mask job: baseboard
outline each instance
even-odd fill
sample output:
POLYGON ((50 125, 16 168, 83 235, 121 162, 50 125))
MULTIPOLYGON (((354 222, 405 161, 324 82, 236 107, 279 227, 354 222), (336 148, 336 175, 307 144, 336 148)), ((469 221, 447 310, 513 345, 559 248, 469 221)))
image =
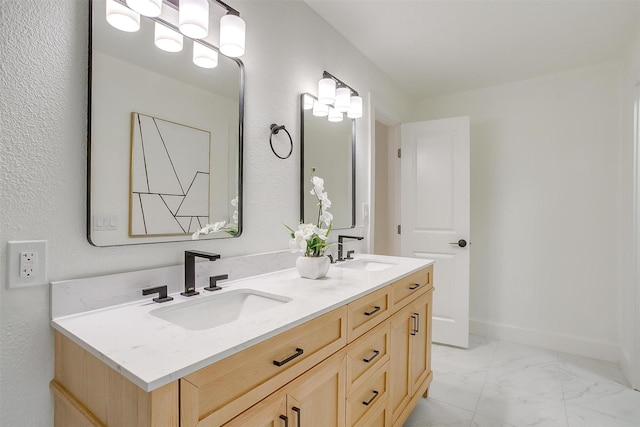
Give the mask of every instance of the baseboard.
POLYGON ((618 344, 614 343, 590 340, 569 335, 563 335, 549 332, 512 326, 477 320, 470 320, 470 333, 491 338, 553 350, 617 363, 621 363, 622 352, 618 344))

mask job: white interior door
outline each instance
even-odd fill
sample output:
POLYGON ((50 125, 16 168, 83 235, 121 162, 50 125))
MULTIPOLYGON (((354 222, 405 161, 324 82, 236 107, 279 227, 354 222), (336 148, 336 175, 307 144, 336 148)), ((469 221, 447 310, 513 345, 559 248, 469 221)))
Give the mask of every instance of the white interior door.
POLYGON ((405 124, 401 126, 402 157, 401 162, 401 252, 403 256, 431 259, 435 260, 434 270, 433 341, 468 348, 469 314, 469 274, 470 252, 469 244, 470 224, 470 154, 469 117, 454 118, 405 124))

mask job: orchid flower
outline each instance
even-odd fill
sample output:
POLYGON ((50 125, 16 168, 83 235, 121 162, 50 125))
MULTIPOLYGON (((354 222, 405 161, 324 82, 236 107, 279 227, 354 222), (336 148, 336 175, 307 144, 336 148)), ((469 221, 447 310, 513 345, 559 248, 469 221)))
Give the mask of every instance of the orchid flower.
POLYGON ((312 176, 311 180, 313 187, 310 191, 311 195, 315 196, 318 201, 318 219, 315 224, 299 224, 297 231, 286 225, 291 233, 291 239, 288 243, 292 253, 300 252, 309 257, 318 257, 323 256, 326 249, 329 246, 326 241, 331 230, 331 226, 333 219, 333 215, 327 210, 332 206, 328 196, 324 189, 324 180, 317 176, 312 176), (325 226, 328 228, 321 228, 325 226))

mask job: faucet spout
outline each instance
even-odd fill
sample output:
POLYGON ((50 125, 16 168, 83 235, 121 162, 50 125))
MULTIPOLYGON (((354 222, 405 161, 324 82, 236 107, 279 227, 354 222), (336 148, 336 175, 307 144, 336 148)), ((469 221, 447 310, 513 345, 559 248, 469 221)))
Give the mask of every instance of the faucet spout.
POLYGON ((343 254, 343 241, 344 239, 363 240, 364 238, 365 237, 357 236, 339 235, 338 238, 338 257, 336 261, 344 261, 343 254))
POLYGON ((220 258, 219 254, 212 253, 201 251, 197 251, 194 250, 190 251, 185 251, 185 291, 180 294, 186 296, 192 296, 197 295, 200 293, 195 290, 195 258, 199 257, 207 259, 210 261, 214 261, 220 258))

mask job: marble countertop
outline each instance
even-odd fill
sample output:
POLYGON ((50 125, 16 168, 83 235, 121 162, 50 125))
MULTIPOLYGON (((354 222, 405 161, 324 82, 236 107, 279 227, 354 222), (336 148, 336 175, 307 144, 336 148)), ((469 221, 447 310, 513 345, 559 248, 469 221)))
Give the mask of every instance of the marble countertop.
POLYGON ((146 299, 65 316, 54 317, 51 322, 52 327, 75 342, 144 390, 151 391, 276 335, 339 307, 433 263, 431 260, 373 255, 358 255, 355 260, 331 266, 326 278, 315 280, 301 278, 295 269, 288 269, 232 281, 219 282, 222 290, 211 292, 203 292, 193 297, 185 297, 177 293, 171 294, 173 301, 160 304, 153 302, 151 296, 146 299), (202 298, 209 298, 238 289, 250 289, 280 295, 292 299, 285 304, 215 327, 203 330, 188 330, 150 314, 152 310, 202 298), (394 265, 384 270, 373 272, 343 267, 360 259, 365 259, 394 265))

